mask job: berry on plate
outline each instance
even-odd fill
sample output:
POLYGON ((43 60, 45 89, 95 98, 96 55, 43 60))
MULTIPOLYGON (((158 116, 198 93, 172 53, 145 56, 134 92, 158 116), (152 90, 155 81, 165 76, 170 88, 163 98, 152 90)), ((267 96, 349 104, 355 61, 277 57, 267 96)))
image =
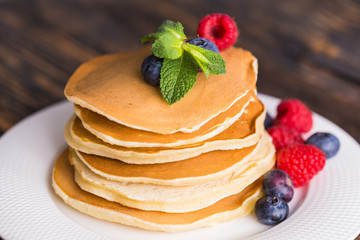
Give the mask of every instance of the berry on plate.
POLYGON ((319 148, 325 155, 327 159, 332 157, 336 155, 340 147, 340 143, 337 137, 330 133, 322 132, 319 132, 315 133, 307 139, 306 144, 310 144, 315 146, 319 148))
POLYGON ((293 183, 290 177, 287 173, 280 169, 273 169, 265 174, 263 178, 263 188, 265 195, 270 196, 275 196, 289 203, 292 199, 294 194, 294 188, 293 183))
POLYGON ((254 211, 257 218, 261 223, 269 225, 273 225, 279 223, 287 218, 287 217, 289 213, 289 209, 288 205, 284 200, 279 198, 275 196, 264 196, 257 201, 255 205, 254 211))
POLYGON ((315 146, 311 145, 300 144, 296 144, 283 148, 277 152, 277 167, 282 170, 288 173, 292 180, 295 187, 301 186, 309 182, 313 177, 316 174, 324 168, 326 160, 325 154, 315 146))
POLYGON ((141 66, 141 71, 144 78, 147 82, 154 86, 156 86, 160 84, 160 75, 163 59, 158 58, 153 55, 149 55, 151 56, 146 57, 143 62, 141 66))
POLYGON ((223 50, 233 45, 237 41, 238 35, 238 30, 235 21, 230 17, 227 14, 215 13, 205 16, 199 23, 197 32, 199 36, 210 40, 216 44, 219 50, 223 50))
POLYGON ((266 117, 264 121, 264 125, 265 129, 267 129, 273 125, 273 119, 267 111, 266 113, 266 117))
POLYGON ((274 125, 286 125, 297 130, 301 133, 305 133, 311 130, 313 123, 311 111, 309 110, 307 106, 300 101, 296 99, 290 99, 281 102, 277 108, 277 115, 274 121, 274 125))
POLYGON ((291 128, 286 125, 276 125, 278 126, 273 126, 268 129, 267 130, 270 135, 271 135, 273 143, 277 151, 284 147, 295 144, 296 143, 302 143, 304 142, 301 136, 300 132, 293 128, 291 128))

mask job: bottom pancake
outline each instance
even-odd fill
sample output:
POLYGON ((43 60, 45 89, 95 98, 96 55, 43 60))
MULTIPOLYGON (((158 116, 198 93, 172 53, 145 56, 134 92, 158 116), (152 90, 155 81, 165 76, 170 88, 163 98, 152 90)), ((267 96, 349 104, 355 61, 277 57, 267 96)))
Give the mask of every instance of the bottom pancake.
POLYGON ((53 171, 53 186, 56 192, 67 204, 84 213, 100 219, 146 229, 150 230, 172 232, 183 231, 208 226, 212 226, 218 223, 230 220, 236 217, 244 216, 250 213, 253 209, 256 201, 263 195, 262 190, 261 180, 256 181, 237 194, 225 198, 208 207, 195 211, 184 213, 168 213, 156 211, 146 211, 124 206, 118 203, 112 202, 82 190, 74 181, 74 171, 68 160, 68 152, 67 150, 58 158, 53 171))

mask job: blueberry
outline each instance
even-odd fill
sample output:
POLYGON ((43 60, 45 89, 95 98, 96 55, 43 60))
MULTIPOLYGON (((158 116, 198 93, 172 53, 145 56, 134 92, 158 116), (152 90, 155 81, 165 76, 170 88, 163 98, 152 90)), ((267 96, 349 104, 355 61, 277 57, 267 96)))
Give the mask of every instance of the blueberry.
POLYGON ((156 86, 160 84, 160 73, 162 65, 163 59, 158 58, 153 55, 149 55, 151 56, 146 57, 143 62, 141 66, 141 71, 143 76, 145 80, 151 84, 151 85, 156 86))
POLYGON ((293 197, 294 193, 294 188, 292 180, 288 174, 284 171, 279 169, 275 169, 266 173, 263 178, 263 187, 265 195, 270 196, 275 196, 287 202, 290 202, 293 197))
POLYGON ((325 155, 327 159, 332 157, 337 154, 338 151, 340 147, 340 143, 337 137, 330 133, 322 132, 317 132, 311 136, 306 140, 306 144, 310 144, 315 146, 319 148, 325 155))
POLYGON ((289 208, 287 203, 283 200, 277 197, 273 196, 264 196, 257 201, 254 208, 255 214, 257 218, 261 223, 269 225, 273 225, 279 223, 287 218, 287 217, 289 213, 289 208))
POLYGON ((197 37, 199 38, 194 38, 187 41, 190 44, 206 49, 214 52, 219 53, 219 50, 215 43, 205 38, 197 37))
POLYGON ((266 112, 266 117, 264 123, 265 129, 267 129, 272 126, 273 122, 273 118, 267 113, 269 112, 266 112))

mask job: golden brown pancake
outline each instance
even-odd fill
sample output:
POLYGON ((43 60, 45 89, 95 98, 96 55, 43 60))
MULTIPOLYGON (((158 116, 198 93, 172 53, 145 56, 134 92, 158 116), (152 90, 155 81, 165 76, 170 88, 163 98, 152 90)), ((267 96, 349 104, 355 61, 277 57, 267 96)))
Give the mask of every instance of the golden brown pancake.
POLYGON ((191 132, 195 131, 222 112, 227 110, 249 90, 256 90, 257 63, 256 58, 248 51, 233 47, 221 52, 226 64, 226 74, 218 75, 211 75, 207 80, 203 72, 198 74, 196 83, 184 98, 172 105, 167 104, 163 98, 158 87, 152 87, 143 79, 140 69, 142 62, 151 52, 149 46, 134 52, 108 55, 97 58, 81 65, 71 77, 65 88, 65 95, 72 102, 106 117, 111 120, 129 127, 164 134, 170 134, 176 132, 191 132))
POLYGON ((170 148, 155 147, 153 148, 129 148, 110 144, 103 141, 92 134, 83 127, 80 120, 76 118, 70 119, 65 130, 65 138, 67 142, 71 147, 83 152, 120 160, 124 162, 136 164, 151 164, 178 161, 197 156, 203 153, 216 150, 228 150, 239 149, 255 145, 258 141, 264 128, 263 123, 265 116, 265 111, 262 107, 262 113, 256 118, 248 118, 246 114, 227 129, 211 139, 201 142, 189 145, 170 148))
POLYGON ((256 202, 262 195, 260 179, 247 187, 239 193, 225 198, 210 206, 200 210, 184 213, 168 213, 156 211, 146 211, 127 207, 117 203, 108 201, 102 198, 82 190, 74 181, 74 172, 67 158, 68 154, 66 150, 58 159, 55 165, 53 173, 53 186, 56 192, 66 203, 84 213, 95 217, 101 219, 151 230, 174 232, 188 230, 201 227, 209 226, 241 216, 246 215, 251 212, 256 202))
POLYGON ((232 174, 242 169, 242 167, 252 160, 253 156, 258 152, 268 150, 265 148, 270 148, 268 155, 273 155, 275 151, 271 141, 271 137, 267 133, 263 133, 262 141, 253 146, 237 150, 215 151, 205 153, 195 157, 180 161, 157 164, 149 164, 145 165, 131 164, 109 158, 87 154, 80 152, 70 151, 70 158, 78 158, 95 173, 110 180, 125 182, 131 182, 150 183, 164 185, 180 186, 203 183, 209 181, 225 177, 225 176, 232 177, 232 174))
POLYGON ((271 142, 267 142, 248 162, 242 164, 236 171, 229 174, 222 178, 202 183, 185 186, 172 186, 142 183, 133 183, 113 181, 100 176, 91 171, 82 161, 77 158, 70 158, 70 162, 75 168, 75 182, 84 190, 111 201, 117 202, 123 205, 144 210, 151 210, 177 213, 178 212, 186 212, 198 210, 206 207, 228 196, 238 193, 268 171, 274 167, 275 161, 275 156, 271 142))
POLYGON ((262 104, 256 97, 254 91, 249 91, 246 96, 237 101, 231 108, 215 117, 200 128, 194 132, 188 133, 177 132, 172 134, 157 134, 157 133, 130 128, 112 121, 101 115, 77 105, 74 106, 74 112, 80 119, 84 128, 105 142, 115 145, 119 145, 127 147, 173 147, 201 142, 211 138, 220 133, 233 124, 237 119, 241 118, 240 121, 249 120, 249 124, 255 120, 253 119, 259 117, 264 110, 264 106, 262 104))

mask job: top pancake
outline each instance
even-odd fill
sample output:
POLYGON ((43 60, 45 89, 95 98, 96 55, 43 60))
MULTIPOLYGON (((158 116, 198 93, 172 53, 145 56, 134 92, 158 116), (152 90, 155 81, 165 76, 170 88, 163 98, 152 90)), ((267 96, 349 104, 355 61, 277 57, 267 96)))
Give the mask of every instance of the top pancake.
POLYGON ((151 53, 150 48, 146 47, 134 52, 108 55, 97 58, 81 65, 71 77, 65 89, 65 96, 74 103, 98 113, 117 123, 133 128, 163 134, 169 134, 177 132, 193 132, 210 120, 228 109, 249 90, 256 89, 257 63, 256 58, 248 51, 233 47, 221 52, 226 64, 226 74, 218 75, 211 75, 207 80, 204 73, 199 73, 195 85, 184 98, 172 105, 168 105, 161 95, 160 88, 149 85, 143 78, 140 70, 142 62, 151 53))

